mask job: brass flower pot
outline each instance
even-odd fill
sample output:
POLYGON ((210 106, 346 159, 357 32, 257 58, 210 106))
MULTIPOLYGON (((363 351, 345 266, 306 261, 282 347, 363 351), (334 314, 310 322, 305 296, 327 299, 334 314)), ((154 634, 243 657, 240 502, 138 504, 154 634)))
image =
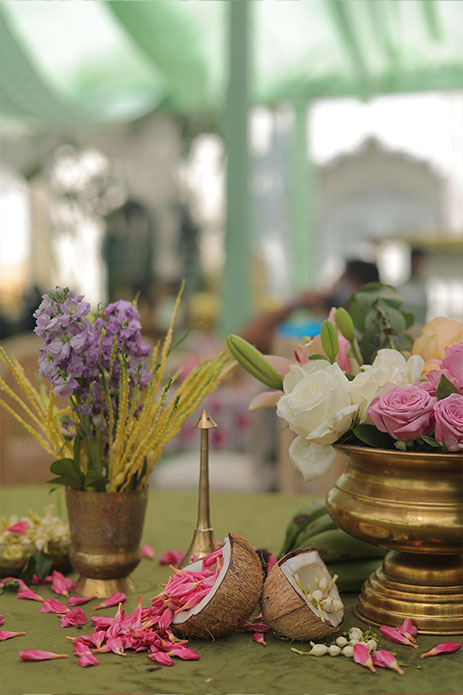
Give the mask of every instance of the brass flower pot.
POLYGON ((451 454, 403 452, 343 445, 336 447, 348 456, 347 469, 327 495, 327 507, 331 516, 341 528, 354 537, 390 549, 383 561, 382 567, 376 570, 363 585, 356 612, 360 619, 373 624, 398 625, 405 618, 411 618, 421 632, 432 634, 458 634, 463 632, 463 515, 462 502, 463 480, 463 454, 451 454))
POLYGON ((79 595, 106 597, 120 591, 125 593, 135 591, 135 585, 129 576, 141 559, 140 544, 143 528, 147 502, 147 490, 118 493, 110 493, 78 491, 66 487, 66 495, 71 541, 70 558, 72 566, 80 575, 75 590, 79 595))

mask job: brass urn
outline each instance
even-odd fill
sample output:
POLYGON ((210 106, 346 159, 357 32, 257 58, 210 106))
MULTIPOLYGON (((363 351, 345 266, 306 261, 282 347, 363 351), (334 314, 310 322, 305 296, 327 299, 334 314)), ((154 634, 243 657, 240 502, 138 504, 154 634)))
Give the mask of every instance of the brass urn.
POLYGON ((383 561, 382 567, 376 570, 363 585, 356 612, 360 619, 373 624, 397 625, 409 617, 424 634, 458 634, 463 632, 463 454, 405 452, 356 446, 341 445, 336 448, 348 456, 348 461, 345 472, 327 495, 327 508, 334 521, 349 534, 366 542, 382 546, 390 550, 383 561))
POLYGON ((143 528, 147 502, 147 489, 120 493, 90 492, 65 488, 71 539, 70 558, 72 566, 80 575, 75 588, 76 593, 88 596, 107 597, 116 592, 135 592, 135 585, 129 576, 141 560, 140 544, 143 528))

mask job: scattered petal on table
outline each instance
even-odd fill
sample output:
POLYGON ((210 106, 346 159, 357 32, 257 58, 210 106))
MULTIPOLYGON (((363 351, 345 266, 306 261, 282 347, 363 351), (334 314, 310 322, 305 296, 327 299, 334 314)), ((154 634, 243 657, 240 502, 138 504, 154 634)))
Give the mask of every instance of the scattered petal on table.
POLYGON ((4 616, 2 615, 0 615, 0 625, 1 627, 4 623, 4 616))
POLYGON ((44 602, 45 599, 37 594, 37 593, 28 588, 26 588, 19 591, 18 590, 17 597, 19 599, 26 599, 44 602))
POLYGON ((0 581, 0 588, 4 588, 6 584, 11 582, 16 583, 17 587, 16 588, 22 589, 26 589, 28 588, 24 581, 20 578, 16 577, 13 577, 9 576, 11 577, 6 577, 0 581))
POLYGON ((388 626, 381 626, 380 631, 383 635, 387 639, 393 642, 399 643, 418 648, 416 644, 404 635, 399 632, 398 630, 388 626))
POLYGON ((110 607, 117 605, 122 602, 125 602, 127 598, 126 594, 122 592, 117 592, 111 596, 107 598, 95 607, 95 610, 98 609, 110 607))
POLYGON ((84 652, 79 658, 78 661, 79 665, 85 668, 91 666, 98 665, 98 661, 96 657, 90 651, 86 651, 88 652, 84 652))
POLYGON ((55 599, 49 599, 44 601, 42 606, 40 610, 41 613, 53 613, 60 614, 69 613, 69 608, 61 603, 55 599))
POLYGON ((68 602, 68 606, 79 606, 84 604, 96 598, 96 596, 91 596, 89 597, 85 596, 77 597, 79 596, 74 596, 69 598, 68 602))
POLYGON ((51 584, 53 580, 51 575, 47 575, 46 577, 39 577, 35 574, 34 574, 32 579, 32 583, 33 585, 44 584, 51 584))
POLYGON ((57 654, 49 651, 45 651, 33 649, 20 651, 18 656, 20 660, 25 661, 38 661, 55 659, 62 658, 67 658, 67 654, 57 654))
POLYGON ((16 632, 4 631, 0 631, 0 641, 4 641, 18 636, 22 636, 26 634, 25 632, 16 632))
POLYGON ((356 663, 367 668, 372 672, 377 672, 373 664, 371 656, 368 647, 359 643, 354 645, 353 650, 353 658, 356 663))
POLYGON ((278 561, 275 555, 271 554, 270 554, 268 558, 267 565, 267 574, 269 574, 271 570, 278 561))
POLYGON ((161 554, 159 561, 159 565, 178 565, 184 557, 184 552, 177 550, 168 550, 161 554))
POLYGON ((372 654, 372 660, 374 665, 385 668, 390 668, 396 671, 401 675, 405 675, 403 669, 399 666, 395 657, 393 654, 386 650, 378 650, 372 654))
POLYGON ((65 627, 76 626, 84 625, 87 621, 87 617, 83 610, 79 607, 75 607, 65 615, 61 616, 61 627, 65 627))
POLYGON ((154 548, 150 545, 146 544, 142 546, 141 550, 141 554, 142 558, 153 560, 154 560, 155 556, 155 552, 154 548))
POLYGON ((403 623, 397 627, 397 631, 412 641, 416 641, 416 636, 418 631, 415 625, 409 619, 405 619, 403 623))
POLYGON ((259 644, 263 645, 261 646, 266 646, 266 642, 264 637, 264 633, 260 632, 255 632, 253 635, 253 641, 254 641, 259 644))
POLYGON ((246 631, 252 632, 256 632, 257 631, 263 633, 269 632, 271 629, 268 625, 262 622, 257 622, 253 623, 249 622, 251 623, 246 623, 240 628, 246 631))
POLYGON ((73 585, 73 579, 65 577, 62 573, 55 569, 52 574, 52 578, 51 587, 55 593, 69 597, 69 592, 72 591, 73 585))
POLYGON ((429 651, 421 655, 421 659, 426 658, 432 656, 438 655, 444 653, 451 653, 456 651, 461 648, 461 643, 457 642, 446 642, 438 645, 434 647, 429 651))
POLYGON ((6 530, 16 534, 22 534, 26 532, 28 528, 28 522, 26 521, 21 521, 12 525, 6 529, 6 530))
POLYGON ((121 637, 115 637, 107 640, 106 644, 109 649, 114 653, 121 656, 126 656, 124 649, 124 645, 123 641, 121 637))
POLYGON ((166 652, 156 651, 148 654, 149 658, 153 660, 162 665, 169 666, 173 666, 174 663, 171 657, 166 652))
POLYGON ((193 650, 182 645, 176 645, 173 649, 168 652, 169 655, 173 657, 178 657, 184 660, 196 660, 201 657, 195 652, 193 650))

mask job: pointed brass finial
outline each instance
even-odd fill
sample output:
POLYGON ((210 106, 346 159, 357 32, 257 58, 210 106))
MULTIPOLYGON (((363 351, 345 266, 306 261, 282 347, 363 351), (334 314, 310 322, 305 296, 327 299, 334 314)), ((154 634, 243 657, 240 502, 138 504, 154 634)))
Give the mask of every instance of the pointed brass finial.
POLYGON ((208 413, 204 408, 198 420, 195 425, 193 425, 194 428, 203 429, 210 429, 215 428, 218 426, 212 418, 208 413))
POLYGON ((208 470, 209 448, 209 430, 217 427, 217 425, 204 408, 202 413, 194 427, 201 430, 200 453, 200 471, 199 484, 198 513, 197 522, 192 541, 179 566, 181 568, 191 563, 195 559, 200 559, 207 556, 216 549, 216 543, 213 530, 210 523, 209 498, 209 474, 208 470))

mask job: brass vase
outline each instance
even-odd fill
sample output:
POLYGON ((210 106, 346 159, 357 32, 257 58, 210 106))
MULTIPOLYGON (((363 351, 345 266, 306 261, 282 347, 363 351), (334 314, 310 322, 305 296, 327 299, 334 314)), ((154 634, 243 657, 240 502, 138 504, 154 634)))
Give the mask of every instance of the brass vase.
POLYGON ((118 493, 88 492, 66 488, 66 495, 71 541, 70 558, 72 566, 80 575, 75 588, 76 594, 106 598, 116 592, 135 592, 135 585, 129 576, 141 560, 140 544, 143 528, 147 502, 147 490, 118 493))
POLYGON ((343 445, 336 447, 348 456, 347 469, 327 495, 327 508, 334 521, 349 534, 364 541, 385 547, 391 551, 385 557, 381 568, 377 569, 364 584, 356 611, 357 616, 366 622, 377 625, 398 625, 406 618, 410 618, 424 634, 459 634, 463 632, 463 515, 462 502, 463 480, 463 454, 453 454, 406 452, 343 445))

